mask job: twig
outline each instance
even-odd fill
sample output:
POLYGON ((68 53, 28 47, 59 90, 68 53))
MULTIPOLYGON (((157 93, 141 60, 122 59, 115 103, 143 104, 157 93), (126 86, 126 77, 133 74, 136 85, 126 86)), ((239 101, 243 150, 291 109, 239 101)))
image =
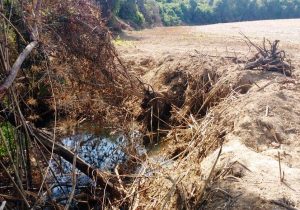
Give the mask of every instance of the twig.
POLYGON ((300 210, 297 208, 295 208, 288 205, 280 201, 275 200, 271 200, 270 203, 278 205, 287 209, 288 210, 300 210))
POLYGON ((0 208, 0 210, 4 210, 6 203, 6 201, 2 201, 0 208))
POLYGON ((19 31, 14 25, 15 24, 12 24, 10 20, 1 12, 0 11, 0 15, 13 27, 17 34, 21 37, 22 41, 24 41, 26 44, 27 42, 19 31))
POLYGON ((215 169, 217 163, 222 152, 222 144, 219 151, 219 152, 215 161, 210 171, 208 178, 205 180, 204 185, 201 192, 198 197, 197 199, 197 203, 201 203, 200 202, 203 197, 205 191, 208 184, 211 180, 212 175, 215 169))
POLYGON ((268 117, 269 115, 269 110, 270 108, 267 104, 266 109, 265 116, 268 117))
POLYGON ((240 33, 244 38, 249 47, 249 45, 254 46, 258 52, 250 59, 246 63, 244 67, 244 69, 259 69, 269 71, 279 72, 287 76, 291 76, 292 66, 292 65, 284 61, 286 57, 285 58, 285 53, 283 50, 279 50, 278 48, 279 40, 276 40, 272 43, 264 38, 263 40, 262 47, 258 46, 251 41, 245 34, 241 33, 240 33), (269 46, 267 48, 266 43, 267 42, 269 46))
POLYGON ((280 182, 283 182, 284 181, 284 177, 282 175, 281 161, 280 153, 278 150, 278 156, 279 168, 280 178, 280 182))
POLYGON ((65 210, 68 210, 70 206, 74 196, 76 187, 77 180, 75 179, 77 179, 76 174, 76 161, 78 149, 78 144, 76 144, 75 152, 74 154, 72 166, 72 189, 68 199, 67 203, 65 207, 65 210))
POLYGON ((2 167, 7 174, 11 180, 17 190, 21 196, 27 207, 30 208, 30 205, 24 194, 17 184, 14 180, 14 179, 10 174, 10 173, 3 163, 2 163, 1 159, 0 161, 1 169, 2 167))
POLYGON ((175 180, 173 180, 170 176, 166 177, 167 179, 171 181, 173 185, 172 186, 165 198, 165 201, 161 209, 163 209, 161 210, 165 209, 166 206, 171 197, 175 191, 176 190, 176 186, 186 175, 185 173, 183 176, 179 177, 175 180))

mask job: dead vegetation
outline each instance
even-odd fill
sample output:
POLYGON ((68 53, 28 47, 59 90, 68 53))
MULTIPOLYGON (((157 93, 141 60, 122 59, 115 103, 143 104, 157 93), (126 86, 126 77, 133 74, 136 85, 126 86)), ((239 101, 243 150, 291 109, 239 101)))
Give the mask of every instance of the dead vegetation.
MULTIPOLYGON (((224 60, 214 59, 196 53, 190 55, 184 56, 178 60, 167 57, 165 62, 157 64, 157 69, 149 73, 152 77, 152 92, 148 91, 146 96, 143 101, 142 111, 144 119, 145 127, 148 131, 148 141, 151 142, 165 141, 164 151, 160 151, 159 156, 166 158, 162 160, 157 157, 153 157, 147 158, 139 172, 140 178, 139 184, 136 188, 132 203, 134 207, 146 209, 198 209, 204 206, 208 195, 207 190, 211 184, 214 177, 214 170, 218 157, 216 158, 215 163, 210 166, 211 173, 206 177, 202 177, 202 172, 199 165, 206 156, 213 150, 222 145, 226 134, 230 127, 223 127, 220 123, 226 107, 217 107, 221 101, 232 100, 240 94, 235 90, 239 87, 230 84, 227 77, 221 76, 222 69, 227 64, 219 65, 224 60), (154 90, 160 90, 155 93, 154 90)), ((149 75, 145 75, 144 79, 147 79, 149 75)))
MULTIPOLYGON (((104 25, 97 7, 87 1, 57 1, 32 3, 28 1, 23 1, 24 12, 21 16, 24 28, 19 28, 9 14, 2 14, 2 30, 7 33, 2 37, 1 50, 6 53, 1 54, 2 78, 1 88, 2 94, 1 112, 2 122, 6 122, 6 128, 11 130, 12 138, 4 134, 4 127, 0 127, 2 142, 8 155, 0 157, 1 170, 0 177, 7 182, 0 188, 0 198, 8 202, 6 207, 22 209, 51 207, 61 209, 69 207, 51 199, 51 190, 46 180, 52 174, 48 161, 54 159, 56 154, 74 165, 73 176, 77 168, 97 183, 95 189, 75 195, 74 191, 67 200, 78 200, 85 205, 82 209, 99 208, 103 209, 116 208, 147 209, 204 209, 216 196, 215 192, 220 192, 227 196, 230 206, 235 198, 224 190, 216 188, 213 184, 230 173, 235 174, 233 167, 225 171, 218 169, 217 164, 222 154, 222 150, 227 134, 231 132, 234 126, 228 115, 229 106, 249 90, 256 81, 243 78, 244 70, 232 73, 225 73, 232 62, 225 58, 206 56, 197 52, 174 58, 167 57, 158 62, 151 60, 141 64, 153 70, 148 72, 140 79, 122 63, 110 41, 110 33, 104 25), (59 119, 73 119, 75 125, 86 118, 93 120, 99 119, 104 123, 116 125, 126 131, 129 123, 135 116, 143 125, 141 129, 145 132, 144 142, 152 144, 163 141, 167 145, 158 157, 138 156, 132 147, 128 147, 129 159, 124 167, 116 167, 113 172, 102 171, 87 163, 71 151, 57 142, 58 137, 57 124, 59 119), (47 131, 37 128, 37 119, 44 119, 46 115, 54 118, 54 125, 47 131), (202 162, 212 151, 217 149, 217 154, 206 168, 207 174, 200 166, 202 162), (11 34, 18 37, 20 48, 8 38, 11 34), (43 113, 45 108, 50 115, 43 113)), ((285 62, 285 52, 278 50, 277 40, 269 48, 256 46, 248 39, 249 43, 257 49, 259 53, 245 66, 250 69, 259 68, 268 71, 277 71, 288 76, 292 67, 285 62)), ((20 5, 9 5, 20 9, 20 5)), ((6 7, 2 3, 2 11, 6 7)), ((133 145, 137 139, 132 139, 133 145)))
POLYGON ((248 37, 243 34, 242 35, 244 36, 246 43, 250 46, 254 47, 257 51, 257 52, 252 58, 247 61, 245 65, 245 69, 261 69, 259 70, 278 72, 283 74, 287 76, 291 76, 293 67, 292 67, 291 63, 286 61, 286 54, 284 50, 280 50, 279 47, 279 40, 276 40, 273 42, 264 38, 261 46, 254 44, 248 37))
MULTIPOLYGON (((249 71, 233 59, 227 57, 206 55, 196 51, 189 55, 185 54, 178 56, 167 56, 159 61, 150 61, 143 79, 151 84, 150 92, 144 100, 145 104, 143 114, 147 113, 144 127, 148 129, 150 141, 156 142, 158 136, 163 138, 163 151, 160 151, 160 155, 164 155, 165 159, 159 160, 152 156, 144 163, 140 174, 145 176, 140 184, 138 193, 133 198, 132 205, 147 209, 208 209, 225 208, 242 209, 248 206, 264 209, 274 208, 273 203, 265 198, 257 197, 255 202, 247 193, 236 191, 234 182, 239 183, 244 174, 250 173, 247 165, 243 165, 243 161, 234 161, 234 157, 230 156, 230 145, 226 152, 221 154, 218 148, 226 142, 231 142, 237 126, 235 119, 243 119, 243 115, 239 118, 239 111, 248 106, 252 107, 253 101, 247 105, 241 102, 249 97, 252 101, 256 93, 265 90, 272 83, 294 83, 282 75, 269 72, 249 71), (228 179, 233 191, 223 188, 222 183, 228 179), (215 166, 220 154, 220 160, 226 159, 221 163, 228 164, 222 168, 215 166), (207 160, 207 156, 211 156, 212 151, 218 154, 207 160), (205 167, 199 167, 205 159, 205 167), (163 121, 159 116, 165 117, 163 121)), ((256 134, 252 134, 244 142, 247 146, 256 144, 250 141, 253 136, 258 139, 256 134)), ((245 132, 251 132, 250 125, 246 124, 245 132)), ((245 152, 250 163, 252 156, 245 152)), ((253 119, 259 118, 258 114, 254 114, 253 119)), ((263 109, 263 114, 267 111, 259 106, 259 110, 263 109)), ((253 129, 260 133, 258 128, 253 129)), ((239 154, 238 158, 244 154, 239 154)))
POLYGON ((5 208, 26 209, 48 206, 52 206, 56 209, 61 209, 61 205, 52 200, 46 202, 45 197, 51 197, 51 190, 46 181, 51 173, 49 162, 56 154, 63 157, 88 176, 96 180, 102 191, 97 200, 105 205, 118 205, 119 202, 113 203, 115 199, 123 199, 124 195, 122 189, 118 190, 117 181, 110 182, 110 174, 100 171, 82 160, 69 150, 58 144, 58 132, 56 128, 58 119, 67 118, 80 121, 84 118, 96 120, 113 124, 115 122, 125 122, 126 116, 132 118, 126 109, 121 109, 124 100, 134 96, 132 92, 139 94, 141 85, 135 82, 135 77, 131 77, 120 61, 110 40, 110 33, 102 21, 99 9, 90 1, 69 1, 65 2, 55 1, 47 2, 37 1, 33 2, 24 0, 19 2, 1 2, 1 46, 0 50, 1 78, 1 152, 1 178, 9 182, 1 184, 1 197, 7 202, 5 208), (50 119, 54 121, 53 126, 48 127, 48 132, 35 128, 44 126, 50 119), (111 204, 106 204, 105 198, 113 199, 111 204))

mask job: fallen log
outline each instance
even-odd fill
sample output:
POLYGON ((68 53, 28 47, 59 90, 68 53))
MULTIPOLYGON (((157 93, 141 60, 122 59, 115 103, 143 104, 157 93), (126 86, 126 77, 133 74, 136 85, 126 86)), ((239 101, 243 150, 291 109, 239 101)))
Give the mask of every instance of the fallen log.
MULTIPOLYGON (((102 171, 92 166, 79 157, 76 157, 76 165, 75 163, 76 168, 96 182, 98 186, 105 190, 107 195, 108 194, 113 198, 119 199, 125 196, 125 191, 120 187, 111 182, 110 179, 112 177, 110 173, 102 171)), ((72 164, 74 159, 75 154, 71 151, 62 145, 58 143, 53 141, 53 136, 49 133, 45 131, 39 129, 27 124, 27 127, 30 132, 31 136, 35 138, 38 142, 46 147, 50 151, 63 158, 72 164)))
MULTIPOLYGON (((75 163, 76 168, 96 182, 98 186, 102 188, 108 196, 112 199, 120 199, 125 197, 126 195, 125 191, 122 188, 110 181, 112 176, 110 173, 102 171, 85 162, 84 160, 79 157, 76 157, 76 165, 75 163)), ((75 154, 67 148, 60 144, 54 141, 52 134, 46 131, 39 129, 28 123, 26 123, 23 128, 23 130, 27 129, 31 138, 36 140, 39 143, 45 146, 49 151, 53 151, 53 153, 63 158, 72 164, 74 159, 75 154)), ((13 113, 8 111, 2 103, 0 103, 0 115, 6 120, 10 122, 13 126, 17 126, 16 119, 13 113)))

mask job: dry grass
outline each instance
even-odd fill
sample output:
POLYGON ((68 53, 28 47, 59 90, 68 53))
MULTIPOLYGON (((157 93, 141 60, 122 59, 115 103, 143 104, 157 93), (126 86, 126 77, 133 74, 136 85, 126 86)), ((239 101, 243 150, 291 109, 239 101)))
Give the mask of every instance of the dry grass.
MULTIPOLYGON (((101 118, 104 122, 116 125, 126 131, 130 130, 132 119, 137 116, 137 110, 141 110, 140 119, 144 124, 142 129, 148 132, 152 143, 156 135, 156 141, 163 140, 167 146, 160 153, 160 160, 156 157, 138 156, 134 146, 140 139, 132 139, 131 144, 126 150, 130 158, 125 166, 115 168, 114 173, 103 173, 97 169, 89 166, 84 162, 80 163, 88 169, 84 172, 93 179, 94 171, 99 179, 103 178, 101 189, 91 195, 87 195, 81 200, 95 202, 103 208, 129 207, 133 209, 198 209, 203 207, 203 202, 212 195, 207 193, 214 179, 216 164, 222 152, 221 148, 216 159, 209 167, 210 173, 204 178, 200 166, 203 159, 212 151, 222 146, 226 133, 230 130, 232 125, 226 125, 224 121, 226 111, 230 103, 240 96, 240 92, 248 83, 238 81, 234 84, 228 84, 228 74, 223 75, 225 66, 232 61, 217 55, 210 56, 197 52, 171 57, 164 57, 161 61, 145 60, 138 64, 153 69, 142 76, 149 85, 142 83, 136 72, 128 71, 118 56, 110 40, 110 33, 104 25, 97 8, 87 1, 69 1, 65 2, 51 1, 44 4, 44 10, 39 19, 35 19, 30 12, 26 12, 24 24, 30 26, 39 23, 40 46, 29 59, 32 63, 28 66, 29 73, 25 75, 34 82, 25 82, 21 76, 17 78, 18 83, 10 89, 6 96, 7 104, 3 104, 3 116, 8 120, 7 112, 15 117, 12 134, 15 148, 9 148, 9 140, 3 133, 1 128, 1 140, 9 154, 0 163, 6 174, 4 177, 12 183, 15 189, 6 197, 13 205, 17 201, 9 195, 18 195, 25 208, 43 206, 47 204, 42 198, 51 194, 49 185, 45 182, 52 169, 48 165, 50 159, 56 159, 54 154, 59 147, 56 143, 58 129, 57 116, 67 117, 67 123, 63 123, 62 130, 71 130, 83 119, 88 118, 93 120, 101 118), (55 119, 52 133, 35 129, 27 120, 36 121, 44 116, 35 113, 35 109, 41 106, 42 102, 50 108, 55 119), (136 164, 141 166, 139 172, 135 173, 136 164), (43 100, 36 99, 45 91, 43 100), (107 196, 107 189, 117 193, 112 193, 107 196), (30 182, 37 177, 35 185, 30 182), (43 144, 45 138, 47 139, 48 145, 43 144), (142 109, 138 109, 142 100, 142 109), (32 174, 39 172, 39 177, 32 174)), ((68 159, 75 166, 80 161, 73 152, 62 149, 73 157, 68 159)), ((26 11, 35 6, 28 1, 24 1, 26 11)), ((54 201, 48 203, 58 209, 63 207, 54 201)), ((16 45, 9 51, 15 56, 16 45)), ((3 77, 7 72, 0 72, 3 77)))
MULTIPOLYGON (((191 75, 188 79, 188 84, 185 93, 184 103, 179 107, 171 103, 172 105, 172 116, 169 122, 170 128, 163 140, 165 145, 158 155, 166 158, 157 160, 158 157, 151 157, 142 163, 142 168, 139 175, 144 177, 138 179, 139 186, 134 188, 135 193, 132 202, 136 208, 151 209, 198 209, 202 206, 207 194, 206 190, 214 178, 214 171, 216 163, 221 153, 221 150, 215 161, 211 166, 211 174, 207 177, 202 177, 202 172, 200 168, 200 164, 205 157, 212 151, 219 147, 223 144, 224 137, 230 128, 222 125, 223 115, 227 108, 226 104, 237 97, 239 93, 233 90, 228 84, 227 77, 217 76, 216 72, 204 71, 197 67, 197 72, 193 74, 188 70, 180 74, 175 74, 181 76, 186 73, 191 75)), ((168 75, 170 79, 162 79, 169 81, 167 85, 171 86, 170 89, 179 84, 173 81, 183 81, 173 76, 175 75, 170 70, 162 76, 168 75)), ((171 98, 167 91, 159 94, 167 93, 166 102, 171 98)), ((165 100, 160 100, 160 104, 165 100)))
MULTIPOLYGON (((1 77, 4 81, 10 66, 9 61, 13 63, 17 56, 18 47, 25 45, 33 38, 38 40, 38 46, 26 60, 26 64, 17 77, 15 82, 1 98, 1 121, 9 122, 6 126, 12 130, 6 130, 1 124, 1 149, 4 144, 6 157, 1 157, 0 161, 4 179, 10 181, 2 186, 1 191, 7 194, 7 208, 31 208, 42 207, 49 204, 58 209, 59 204, 51 200, 46 202, 44 198, 51 196, 50 187, 46 181, 52 173, 49 164, 49 160, 55 159, 55 154, 60 147, 66 154, 76 157, 73 153, 57 145, 57 118, 68 116, 70 127, 83 116, 90 119, 96 119, 109 122, 113 124, 114 120, 124 121, 131 114, 125 109, 120 108, 128 97, 132 97, 133 88, 138 96, 140 89, 140 83, 133 84, 135 77, 131 77, 120 61, 110 40, 110 33, 104 24, 98 8, 89 1, 68 1, 63 3, 59 1, 35 2, 24 0, 17 2, 11 2, 11 10, 7 10, 7 6, 0 2, 1 10, 1 36, 1 53, 1 68, 1 77), (42 131, 35 128, 31 122, 50 120, 49 117, 53 119, 53 126, 49 129, 51 132, 42 131), (2 14, 2 11, 10 11, 14 14, 7 13, 2 14), (16 15, 19 19, 8 20, 16 15), (13 190, 6 192, 13 184, 13 190), (22 34, 31 34, 23 38, 22 34), (13 39, 20 34, 19 39, 13 39)), ((77 158, 70 158, 72 162, 78 164, 81 160, 77 158)), ((85 172, 92 176, 91 167, 87 167, 90 172, 85 172)), ((107 176, 100 173, 99 180, 107 176)), ((83 165, 88 166, 84 161, 83 165)))

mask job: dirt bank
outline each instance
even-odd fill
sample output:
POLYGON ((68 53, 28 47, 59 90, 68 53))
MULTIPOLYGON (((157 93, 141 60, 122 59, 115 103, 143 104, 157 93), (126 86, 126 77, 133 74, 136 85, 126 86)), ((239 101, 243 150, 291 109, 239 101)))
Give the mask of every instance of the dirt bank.
MULTIPOLYGON (((167 97, 172 107, 170 121, 172 130, 165 138, 168 142, 161 154, 167 159, 172 158, 172 163, 158 169, 156 173, 162 176, 145 183, 152 189, 145 190, 136 205, 146 208, 164 207, 168 209, 177 208, 194 208, 201 207, 205 209, 283 209, 300 208, 300 142, 300 97, 299 92, 300 56, 300 40, 297 35, 300 29, 300 20, 280 20, 276 21, 268 21, 222 24, 207 26, 161 28, 127 33, 123 40, 115 42, 118 50, 127 65, 157 92, 167 97), (295 68, 292 77, 287 77, 280 73, 251 70, 244 70, 242 61, 250 57, 253 52, 239 34, 240 30, 255 42, 261 42, 263 37, 280 40, 280 47, 285 50, 295 68), (223 143, 223 150, 218 158, 219 149, 223 143), (218 157, 217 165, 213 167, 218 157), (214 174, 210 174, 212 167, 214 174)), ((149 164, 145 169, 153 167, 153 161, 149 160, 149 164)))

